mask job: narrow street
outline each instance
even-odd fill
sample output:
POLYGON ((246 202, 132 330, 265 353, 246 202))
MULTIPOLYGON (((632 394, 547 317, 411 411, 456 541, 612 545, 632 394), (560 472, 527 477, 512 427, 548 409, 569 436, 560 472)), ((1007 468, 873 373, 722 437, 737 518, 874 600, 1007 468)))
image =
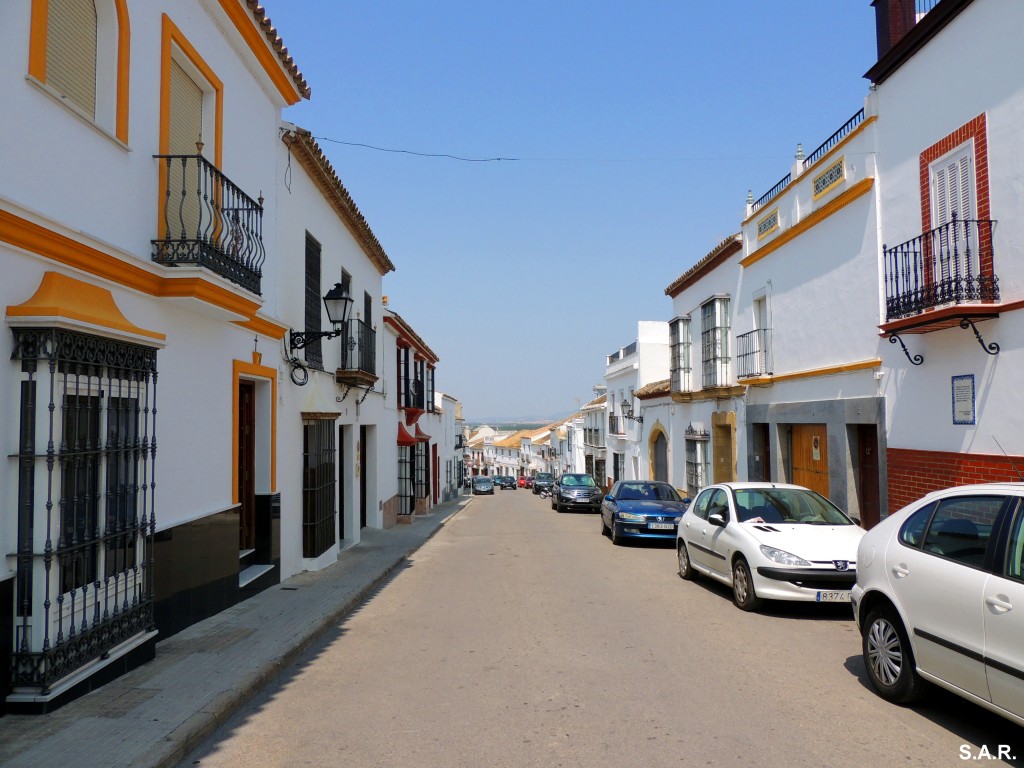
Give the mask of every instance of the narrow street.
POLYGON ((847 606, 775 605, 756 615, 735 609, 728 591, 705 581, 686 583, 677 578, 672 546, 640 544, 615 547, 601 533, 597 515, 554 513, 547 502, 523 489, 478 497, 443 528, 389 583, 215 733, 180 765, 221 766, 617 766, 946 766, 963 765, 967 757, 984 764, 1024 764, 1024 733, 1006 721, 938 690, 915 710, 888 705, 869 690, 860 656, 860 642, 847 606), (1010 745, 1017 762, 993 760, 1000 745, 1010 745))

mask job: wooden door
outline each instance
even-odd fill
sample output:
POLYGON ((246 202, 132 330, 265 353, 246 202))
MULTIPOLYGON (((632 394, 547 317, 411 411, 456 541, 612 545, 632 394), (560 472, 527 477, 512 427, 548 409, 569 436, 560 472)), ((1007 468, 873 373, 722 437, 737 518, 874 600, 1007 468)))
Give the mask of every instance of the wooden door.
POLYGON ((873 424, 869 425, 858 425, 857 430, 858 469, 857 476, 861 524, 867 530, 880 521, 879 481, 879 465, 877 451, 877 427, 873 424))
POLYGON ((238 502, 240 506, 240 550, 254 549, 256 545, 255 515, 255 384, 251 381, 240 381, 238 396, 238 436, 238 465, 237 469, 238 485, 238 502))
POLYGON ((827 498, 829 494, 829 483, 827 437, 827 429, 825 424, 794 424, 792 428, 791 438, 792 482, 815 491, 827 498))

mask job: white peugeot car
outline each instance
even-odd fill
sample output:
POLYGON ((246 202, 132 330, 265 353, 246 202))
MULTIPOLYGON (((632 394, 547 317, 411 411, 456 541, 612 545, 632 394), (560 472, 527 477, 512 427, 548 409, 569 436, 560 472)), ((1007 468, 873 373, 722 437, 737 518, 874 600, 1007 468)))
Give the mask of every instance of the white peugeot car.
POLYGON ((910 703, 923 693, 922 679, 930 681, 1024 726, 1024 482, 957 487, 932 493, 883 520, 864 536, 859 548, 857 583, 852 592, 854 615, 862 635, 863 657, 871 682, 881 696, 896 703, 910 703))
POLYGON ((735 605, 750 612, 759 608, 764 599, 829 602, 849 602, 851 589, 856 579, 856 555, 858 543, 865 532, 857 523, 821 495, 801 486, 773 483, 724 483, 706 487, 700 492, 680 521, 677 533, 678 574, 685 580, 701 573, 732 587, 735 605))

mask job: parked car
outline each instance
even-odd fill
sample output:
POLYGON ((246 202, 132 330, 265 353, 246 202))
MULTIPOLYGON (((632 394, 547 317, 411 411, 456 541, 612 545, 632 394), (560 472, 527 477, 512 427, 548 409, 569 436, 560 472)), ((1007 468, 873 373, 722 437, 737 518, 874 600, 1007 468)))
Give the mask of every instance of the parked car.
POLYGON ((569 509, 582 509, 595 512, 600 510, 601 500, 601 490, 592 476, 588 474, 567 473, 560 476, 553 486, 551 508, 559 512, 569 509))
POLYGON ((522 482, 522 487, 529 489, 532 489, 534 485, 534 478, 531 476, 525 476, 521 478, 522 482))
POLYGON ((624 538, 650 538, 675 540, 679 520, 686 509, 687 503, 669 483, 654 481, 618 481, 612 488, 609 494, 605 496, 601 505, 601 523, 602 533, 609 536, 613 544, 620 544, 624 538))
POLYGON ((801 486, 770 483, 723 483, 707 487, 698 494, 679 522, 677 538, 678 575, 689 580, 699 573, 731 586, 735 605, 749 612, 760 608, 764 599, 829 602, 848 602, 856 578, 857 546, 866 531, 822 495, 801 486))
POLYGON ((517 486, 517 482, 515 477, 511 476, 503 476, 498 479, 500 483, 500 487, 503 489, 510 489, 515 490, 517 486))
POLYGON ((898 703, 910 703, 922 696, 928 680, 1024 727, 1024 483, 963 486, 932 493, 881 521, 866 534, 859 545, 857 582, 852 592, 853 612, 862 636, 862 651, 870 682, 883 698, 898 703))
POLYGON ((486 476, 477 476, 473 478, 473 495, 488 494, 494 495, 494 484, 491 478, 486 476))
POLYGON ((554 478, 552 473, 540 472, 534 477, 533 494, 540 494, 541 490, 544 489, 552 490, 554 485, 554 478))

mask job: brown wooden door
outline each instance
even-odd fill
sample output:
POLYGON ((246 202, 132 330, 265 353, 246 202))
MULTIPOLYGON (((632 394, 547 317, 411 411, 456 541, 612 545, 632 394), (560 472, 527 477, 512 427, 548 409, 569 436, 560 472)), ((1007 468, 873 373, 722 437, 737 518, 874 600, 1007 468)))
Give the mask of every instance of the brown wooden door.
POLYGON ((238 484, 238 500, 240 507, 240 549, 254 549, 256 543, 255 526, 255 385, 252 381, 240 381, 238 397, 238 466, 237 470, 238 484))
POLYGON ((827 435, 826 424, 798 424, 792 426, 791 451, 793 474, 792 482, 807 487, 826 497, 829 497, 829 485, 827 435))
POLYGON ((879 467, 877 451, 877 427, 873 424, 857 426, 858 447, 858 470, 857 474, 860 508, 861 524, 867 530, 880 521, 879 481, 879 467))

